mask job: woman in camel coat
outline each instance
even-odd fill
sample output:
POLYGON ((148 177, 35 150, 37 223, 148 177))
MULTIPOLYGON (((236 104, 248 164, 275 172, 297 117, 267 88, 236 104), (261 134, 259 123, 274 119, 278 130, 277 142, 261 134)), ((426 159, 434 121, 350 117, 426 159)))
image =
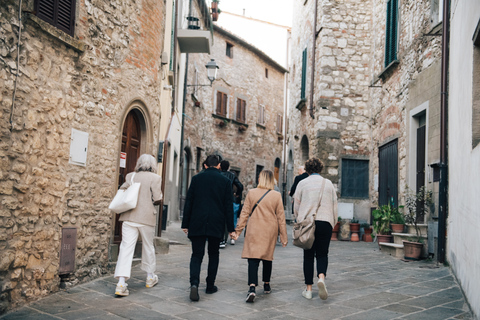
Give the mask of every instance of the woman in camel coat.
POLYGON ((247 297, 246 302, 254 302, 255 296, 255 288, 258 284, 258 269, 260 261, 262 261, 263 267, 263 271, 264 293, 271 293, 270 280, 272 269, 272 262, 278 235, 280 235, 281 242, 284 248, 288 242, 285 218, 281 194, 274 190, 274 177, 272 172, 268 170, 264 170, 260 173, 258 187, 249 191, 246 198, 236 229, 237 238, 248 223, 242 255, 242 258, 248 259, 248 283, 250 287, 247 297))

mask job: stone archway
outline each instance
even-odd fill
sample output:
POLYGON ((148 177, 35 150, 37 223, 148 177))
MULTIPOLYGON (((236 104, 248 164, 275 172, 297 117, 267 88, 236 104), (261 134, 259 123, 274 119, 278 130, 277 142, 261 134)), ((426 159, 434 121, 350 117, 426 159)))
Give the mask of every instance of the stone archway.
MULTIPOLYGON (((145 105, 140 101, 137 100, 130 103, 124 114, 119 130, 121 130, 118 149, 117 176, 117 180, 115 185, 117 190, 122 185, 125 179, 126 175, 134 170, 138 157, 144 153, 150 153, 149 147, 153 144, 153 134, 151 131, 152 125, 145 105)), ((120 215, 114 214, 113 225, 113 237, 111 255, 112 260, 115 261, 117 256, 122 237, 121 236, 122 224, 119 220, 120 215)), ((139 253, 139 250, 136 250, 136 257, 139 253)))
POLYGON ((304 164, 309 158, 309 143, 308 139, 306 135, 305 134, 302 138, 300 145, 301 151, 301 165, 305 165, 304 164))

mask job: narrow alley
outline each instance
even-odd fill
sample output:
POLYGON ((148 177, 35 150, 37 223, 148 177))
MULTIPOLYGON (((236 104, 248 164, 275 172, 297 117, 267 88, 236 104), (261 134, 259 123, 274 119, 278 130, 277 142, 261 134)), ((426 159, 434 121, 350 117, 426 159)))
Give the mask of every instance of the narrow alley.
POLYGON ((170 254, 157 256, 158 285, 150 289, 145 288, 145 275, 138 265, 134 268, 129 284, 130 293, 129 297, 115 298, 114 292, 116 280, 111 276, 98 279, 50 296, 0 317, 5 320, 30 319, 215 319, 395 319, 420 319, 424 320, 457 319, 473 319, 457 283, 448 268, 429 261, 405 262, 379 252, 377 243, 333 241, 330 247, 328 277, 327 282, 329 297, 326 301, 320 300, 314 288, 315 297, 309 301, 300 296, 303 288, 302 263, 302 250, 290 244, 284 249, 277 243, 273 268, 272 293, 266 296, 259 287, 256 301, 252 304, 244 303, 247 287, 247 261, 240 258, 244 237, 240 237, 235 246, 228 245, 221 253, 217 284, 220 292, 210 295, 204 294, 206 261, 203 263, 199 302, 191 302, 189 298, 189 261, 191 250, 187 239, 181 230, 179 224, 173 223, 164 235, 171 240, 170 254))

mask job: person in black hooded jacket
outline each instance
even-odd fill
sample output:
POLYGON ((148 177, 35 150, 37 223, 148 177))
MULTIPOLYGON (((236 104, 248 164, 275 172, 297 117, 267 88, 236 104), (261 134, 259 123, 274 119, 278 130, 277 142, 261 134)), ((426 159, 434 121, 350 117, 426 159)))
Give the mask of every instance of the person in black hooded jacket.
MULTIPOLYGON (((230 163, 226 160, 222 160, 220 163, 221 170, 221 174, 225 177, 230 181, 232 185, 232 190, 235 185, 235 193, 232 193, 233 201, 234 213, 234 217, 233 219, 234 223, 235 228, 236 226, 237 214, 238 214, 241 202, 243 190, 244 189, 243 185, 239 180, 235 173, 229 171, 230 163)), ((225 228, 224 237, 220 244, 220 248, 225 248, 228 238, 228 233, 227 228, 225 228)), ((231 238, 231 244, 233 245, 235 244, 235 240, 231 238)))
POLYGON ((219 261, 219 245, 224 233, 225 223, 227 226, 227 230, 234 236, 232 189, 230 181, 221 175, 219 170, 220 166, 218 156, 211 155, 206 158, 205 163, 207 167, 202 173, 196 175, 192 178, 190 186, 188 190, 183 214, 183 218, 181 227, 191 241, 192 245, 192 253, 190 263, 190 298, 193 302, 199 300, 198 290, 201 265, 205 251, 205 245, 208 239, 208 253, 209 259, 206 283, 206 293, 210 294, 215 292, 219 289, 214 285, 217 273, 219 261))

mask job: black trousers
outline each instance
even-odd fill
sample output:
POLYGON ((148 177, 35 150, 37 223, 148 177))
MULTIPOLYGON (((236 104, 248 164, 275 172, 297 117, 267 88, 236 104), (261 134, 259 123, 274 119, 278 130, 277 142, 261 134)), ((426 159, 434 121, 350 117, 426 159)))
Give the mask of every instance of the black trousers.
POLYGON ((208 288, 214 285, 218 269, 219 261, 219 246, 221 239, 214 237, 199 236, 197 237, 192 237, 190 238, 192 245, 192 253, 190 263, 190 284, 198 286, 200 281, 200 276, 201 266, 205 252, 205 245, 208 238, 208 256, 209 258, 208 265, 206 282, 208 288))
POLYGON ((315 256, 316 257, 317 265, 317 275, 324 273, 326 276, 328 264, 328 253, 330 241, 332 234, 332 227, 330 223, 325 221, 315 221, 315 240, 312 248, 308 250, 304 250, 304 254, 303 267, 304 272, 305 284, 309 285, 313 285, 314 265, 315 256))
POLYGON ((272 271, 272 261, 265 260, 259 259, 248 259, 248 285, 253 284, 258 285, 258 270, 260 262, 261 260, 263 265, 262 281, 265 282, 270 282, 271 275, 272 271))

